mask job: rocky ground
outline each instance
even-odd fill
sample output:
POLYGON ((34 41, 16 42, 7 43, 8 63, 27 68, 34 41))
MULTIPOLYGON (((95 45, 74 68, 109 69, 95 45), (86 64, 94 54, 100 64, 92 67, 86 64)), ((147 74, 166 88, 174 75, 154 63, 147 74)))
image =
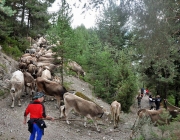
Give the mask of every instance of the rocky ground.
MULTIPOLYGON (((102 131, 99 133, 97 132, 95 127, 92 122, 93 121, 88 121, 88 124, 86 128, 83 125, 83 118, 74 113, 71 113, 71 119, 73 119, 70 125, 67 125, 65 121, 57 119, 58 120, 50 121, 46 120, 47 128, 45 129, 45 133, 42 140, 130 140, 131 129, 137 116, 136 113, 138 110, 136 101, 135 103, 131 108, 131 112, 127 114, 122 112, 121 114, 121 118, 118 129, 113 129, 113 125, 110 120, 106 121, 98 120, 98 125, 102 131)), ((7 91, 7 95, 1 96, 0 101, 0 140, 27 140, 30 134, 28 131, 28 126, 23 124, 23 117, 24 111, 30 101, 28 96, 22 97, 22 106, 18 107, 16 102, 15 108, 12 109, 10 106, 11 102, 11 97, 7 91)), ((104 102, 100 99, 96 99, 93 95, 89 84, 72 76, 65 76, 65 82, 68 83, 71 88, 79 92, 81 92, 109 111, 110 105, 104 102)), ((5 86, 3 81, 5 78, 9 78, 11 73, 16 69, 16 61, 12 60, 13 61, 7 60, 0 59, 0 64, 5 66, 6 64, 6 69, 8 69, 8 72, 6 72, 4 67, 0 66, 0 79, 0 88, 5 86), (9 70, 9 65, 11 65, 11 70, 9 70)), ((56 102, 52 101, 48 101, 43 104, 45 105, 47 114, 48 114, 56 118, 60 117, 59 116, 59 112, 57 108, 54 107, 56 102)), ((142 108, 148 108, 148 97, 144 97, 142 100, 142 108)), ((3 54, 0 54, 1 58, 8 57, 3 54)))

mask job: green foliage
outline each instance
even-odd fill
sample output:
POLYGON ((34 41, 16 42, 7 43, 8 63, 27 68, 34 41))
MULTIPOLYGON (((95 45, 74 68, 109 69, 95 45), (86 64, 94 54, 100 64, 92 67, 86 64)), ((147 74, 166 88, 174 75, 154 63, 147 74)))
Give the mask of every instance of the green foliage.
POLYGON ((0 96, 3 96, 5 94, 3 90, 0 90, 0 96))
POLYGON ((173 106, 175 103, 174 97, 171 93, 171 95, 169 95, 167 99, 169 103, 171 103, 173 106))
POLYGON ((22 53, 17 46, 12 47, 4 45, 3 44, 3 48, 2 46, 4 52, 8 55, 14 58, 14 59, 18 59, 22 54, 22 53))
POLYGON ((121 103, 122 105, 122 110, 126 112, 128 112, 130 108, 130 107, 133 103, 133 100, 136 95, 137 95, 138 89, 137 83, 136 79, 137 79, 132 66, 128 58, 124 53, 125 52, 121 52, 121 59, 119 60, 119 64, 117 69, 116 70, 118 71, 118 75, 117 75, 119 80, 117 84, 117 93, 115 97, 115 99, 121 103))
POLYGON ((11 16, 17 11, 14 11, 10 8, 12 7, 5 6, 5 4, 6 0, 1 0, 0 3, 0 12, 2 12, 7 15, 10 16, 11 16))
POLYGON ((180 67, 179 66, 179 49, 177 49, 179 45, 179 33, 176 32, 179 30, 179 24, 173 16, 179 14, 179 10, 176 14, 175 9, 179 9, 179 3, 175 1, 169 1, 171 0, 164 1, 160 1, 157 3, 153 3, 150 1, 143 0, 141 3, 135 2, 135 20, 134 18, 136 30, 135 35, 136 33, 136 39, 132 41, 137 50, 136 56, 138 56, 140 61, 139 70, 140 74, 142 74, 142 81, 146 81, 146 85, 150 85, 153 88, 154 94, 160 94, 162 98, 167 98, 168 94, 173 94, 179 92, 179 78, 180 67), (139 10, 139 6, 142 7, 139 10), (170 90, 175 92, 169 92, 170 90), (173 8, 175 10, 170 10, 173 8))

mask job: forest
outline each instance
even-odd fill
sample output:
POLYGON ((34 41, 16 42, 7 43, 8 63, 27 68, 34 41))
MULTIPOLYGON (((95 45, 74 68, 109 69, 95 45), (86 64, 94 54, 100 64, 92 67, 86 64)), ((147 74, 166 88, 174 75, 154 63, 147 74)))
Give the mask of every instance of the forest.
MULTIPOLYGON (((44 36, 52 44, 60 41, 59 45, 52 50, 57 53, 57 57, 62 57, 62 65, 66 63, 69 58, 77 62, 83 67, 87 74, 85 77, 80 78, 89 83, 93 86, 93 91, 95 95, 109 103, 115 100, 121 102, 123 111, 128 112, 136 97, 141 87, 146 88, 154 95, 160 95, 162 99, 168 99, 174 106, 179 106, 180 94, 180 8, 180 0, 131 0, 123 0, 119 1, 115 0, 88 0, 84 5, 82 9, 82 13, 96 9, 102 9, 96 19, 96 26, 88 29, 83 25, 73 28, 71 26, 73 15, 71 5, 65 0, 60 0, 59 11, 54 13, 49 13, 47 9, 53 4, 55 0, 0 0, 0 44, 2 47, 2 51, 17 60, 24 53, 26 49, 30 47, 27 37, 35 38, 39 35, 44 36)), ((81 0, 75 0, 73 5, 76 6, 76 2, 81 2, 81 0)), ((63 76, 63 67, 59 71, 63 76)))

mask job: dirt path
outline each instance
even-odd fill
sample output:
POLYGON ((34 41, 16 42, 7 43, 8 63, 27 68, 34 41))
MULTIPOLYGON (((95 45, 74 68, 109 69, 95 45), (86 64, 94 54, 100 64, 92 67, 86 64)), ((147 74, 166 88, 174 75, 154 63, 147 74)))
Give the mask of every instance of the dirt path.
MULTIPOLYGON (((121 121, 118 128, 114 130, 112 122, 109 120, 106 122, 98 121, 101 130, 101 134, 97 132, 95 127, 90 120, 86 128, 83 125, 83 121, 71 121, 71 125, 67 125, 65 121, 61 121, 57 120, 53 121, 46 121, 47 127, 45 130, 45 135, 43 136, 43 140, 128 140, 131 133, 131 128, 134 123, 136 117, 136 113, 138 109, 137 106, 137 102, 135 102, 134 106, 131 107, 131 112, 127 114, 123 113, 121 115, 121 121)), ((25 109, 29 102, 29 98, 27 97, 23 98, 21 108, 16 105, 14 109, 10 108, 11 101, 11 97, 9 95, 8 97, 0 100, 0 140, 27 140, 30 134, 28 131, 27 125, 23 125, 23 114, 25 109)), ((78 91, 83 93, 92 99, 100 105, 104 106, 108 111, 110 106, 106 103, 101 100, 95 98, 92 94, 89 84, 85 82, 74 77, 67 77, 65 81, 66 82, 70 83, 71 88, 78 91)), ((49 101, 44 103, 46 108, 46 112, 54 117, 59 117, 59 111, 55 107, 55 102, 49 101)), ((141 104, 143 108, 148 107, 148 97, 144 97, 141 104)), ((71 119, 83 120, 81 117, 71 113, 71 119)))

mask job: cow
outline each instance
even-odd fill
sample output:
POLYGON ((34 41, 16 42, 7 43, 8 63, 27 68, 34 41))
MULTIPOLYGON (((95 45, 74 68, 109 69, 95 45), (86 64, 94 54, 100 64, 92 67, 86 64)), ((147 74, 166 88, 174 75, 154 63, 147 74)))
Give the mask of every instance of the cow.
POLYGON ((150 120, 156 127, 158 123, 158 125, 160 125, 169 124, 170 118, 169 120, 170 116, 169 118, 169 112, 164 109, 165 108, 161 108, 158 110, 154 110, 144 109, 140 109, 137 113, 138 116, 137 117, 134 123, 134 124, 131 129, 133 130, 130 136, 131 139, 134 135, 136 131, 136 126, 138 127, 142 125, 143 123, 144 125, 145 120, 146 122, 149 117, 150 119, 150 120))
POLYGON ((164 108, 162 108, 158 110, 141 109, 137 112, 139 113, 137 113, 140 119, 144 117, 150 117, 150 118, 153 124, 154 123, 155 125, 159 124, 160 125, 165 124, 169 124, 169 118, 162 118, 161 114, 163 114, 168 113, 169 114, 164 108))
POLYGON ((169 110, 169 112, 173 119, 174 118, 176 118, 179 114, 180 116, 180 108, 177 107, 171 104, 166 100, 168 99, 164 99, 164 107, 165 107, 168 112, 169 110))
POLYGON ((51 96, 55 96, 56 100, 57 100, 57 104, 58 108, 60 108, 61 102, 62 99, 63 101, 63 97, 64 93, 68 92, 65 87, 58 83, 53 81, 51 81, 41 77, 37 77, 36 81, 37 91, 40 92, 40 91, 45 93, 47 95, 51 96))
POLYGON ((52 79, 51 72, 47 69, 46 69, 42 71, 42 73, 41 77, 45 78, 46 79, 51 80, 52 79))
POLYGON ((35 78, 38 76, 36 75, 38 70, 36 65, 32 64, 29 64, 28 67, 28 72, 32 74, 31 75, 35 78))
POLYGON ((19 62, 18 66, 21 71, 26 71, 27 69, 27 64, 23 62, 19 62))
POLYGON ((80 75, 85 76, 86 73, 85 72, 79 64, 74 61, 70 60, 69 60, 67 64, 68 69, 73 71, 76 72, 76 73, 78 77, 78 79, 80 75))
POLYGON ((67 92, 64 95, 64 106, 61 106, 61 113, 62 111, 63 113, 63 115, 62 114, 62 112, 60 118, 64 115, 64 116, 68 125, 69 124, 71 123, 68 120, 68 116, 70 112, 72 109, 77 113, 83 116, 84 116, 84 125, 86 128, 86 122, 87 118, 92 119, 94 123, 94 125, 95 125, 98 132, 100 132, 100 129, 98 128, 96 119, 97 117, 101 118, 105 112, 102 107, 101 107, 95 103, 90 101, 88 101, 71 93, 67 92))
POLYGON ((36 77, 41 77, 42 75, 43 70, 44 70, 42 66, 38 66, 40 67, 37 67, 37 70, 36 77))
MULTIPOLYGON (((46 69, 42 71, 42 73, 41 77, 47 79, 48 80, 52 80, 51 72, 47 69, 46 69)), ((52 98, 49 96, 53 102, 54 98, 52 98)), ((49 98, 48 99, 49 101, 49 98)))
POLYGON ((111 104, 110 108, 111 114, 111 119, 113 120, 114 124, 114 129, 118 127, 118 125, 120 118, 121 104, 119 102, 115 101, 114 100, 111 104))
POLYGON ((54 62, 54 58, 52 57, 47 57, 41 56, 38 58, 38 62, 40 62, 53 63, 54 62))
POLYGON ((11 108, 14 108, 14 103, 16 98, 18 98, 18 106, 21 106, 21 101, 20 99, 22 94, 24 90, 24 76, 22 72, 18 70, 13 73, 11 78, 10 81, 8 80, 10 83, 10 93, 12 97, 12 103, 11 108))
POLYGON ((29 90, 30 99, 32 100, 32 96, 34 95, 36 86, 35 83, 35 81, 31 74, 28 72, 23 72, 24 75, 24 79, 25 91, 27 94, 27 87, 29 90))
POLYGON ((27 49, 26 48, 25 53, 34 54, 36 53, 36 49, 27 49))

